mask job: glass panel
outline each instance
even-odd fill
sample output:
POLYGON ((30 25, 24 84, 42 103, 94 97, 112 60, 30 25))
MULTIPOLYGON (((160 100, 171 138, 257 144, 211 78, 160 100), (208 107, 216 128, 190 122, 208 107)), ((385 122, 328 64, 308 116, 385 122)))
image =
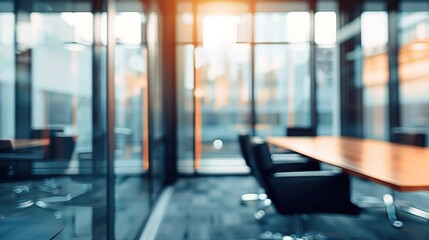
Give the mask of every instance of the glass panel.
POLYGON ((115 171, 117 182, 115 191, 116 199, 116 239, 128 239, 132 233, 138 230, 149 212, 149 187, 147 175, 148 161, 148 126, 147 118, 148 114, 147 95, 147 57, 146 48, 142 46, 117 45, 115 55, 115 155, 115 171))
POLYGON ((194 49, 193 45, 182 45, 176 47, 176 76, 178 89, 177 90, 177 95, 178 99, 177 103, 178 113, 178 157, 179 161, 178 164, 180 172, 193 172, 194 163, 194 118, 193 120, 194 112, 194 49))
POLYGON ((337 76, 338 72, 337 64, 338 62, 337 53, 338 49, 336 47, 324 46, 318 46, 316 50, 316 70, 317 92, 317 98, 316 102, 317 106, 318 121, 317 132, 318 135, 331 135, 336 133, 333 131, 338 131, 338 111, 339 85, 337 76))
POLYGON ((388 134, 387 89, 387 82, 389 77, 388 66, 387 44, 388 36, 388 21, 386 12, 365 12, 361 14, 362 45, 364 53, 363 66, 363 82, 364 86, 363 93, 363 101, 364 109, 363 114, 364 126, 364 136, 368 138, 387 140, 388 134))
POLYGON ((426 132, 429 125, 429 83, 428 79, 429 75, 429 70, 428 66, 429 60, 429 3, 425 2, 407 1, 401 1, 400 7, 401 11, 399 19, 399 37, 400 41, 399 56, 399 67, 401 110, 401 122, 404 127, 421 128, 426 132))
MULTIPOLYGON (((47 13, 38 12, 37 9, 54 9, 47 4, 37 4, 30 1, 21 1, 16 7, 17 16, 10 13, 0 13, 0 112, 1 116, 0 123, 0 199, 0 214, 2 218, 2 239, 31 239, 35 236, 44 239, 73 239, 106 239, 106 198, 105 157, 97 159, 98 168, 94 167, 96 163, 93 159, 93 111, 93 32, 93 14, 82 8, 80 13, 71 12, 51 11, 47 13), (16 43, 13 36, 16 29, 16 43), (14 230, 4 230, 10 228, 14 230)), ((105 140, 105 130, 98 132, 98 139, 105 140)), ((55 5, 56 10, 69 3, 62 2, 55 5)))
POLYGON ((286 127, 310 127, 311 122, 310 115, 310 87, 309 64, 309 44, 294 44, 292 45, 259 45, 255 46, 255 101, 257 117, 257 124, 256 126, 257 134, 261 136, 281 136, 286 134, 286 127))
POLYGON ((308 12, 292 12, 284 13, 277 12, 279 13, 255 13, 255 25, 254 42, 286 42, 301 43, 309 41, 310 25, 310 16, 308 12))
POLYGON ((118 12, 115 18, 115 34, 117 42, 115 53, 115 125, 114 129, 115 137, 115 176, 116 180, 115 189, 115 239, 135 239, 138 232, 149 214, 150 202, 150 191, 148 173, 149 162, 148 121, 148 77, 147 48, 144 42, 142 31, 145 27, 146 19, 145 15, 137 11, 144 8, 139 1, 130 1, 126 3, 122 2, 117 3, 118 12))
POLYGON ((15 15, 12 13, 0 12, 0 88, 0 138, 14 138, 14 132, 15 124, 14 120, 15 106, 15 59, 14 42, 15 20, 15 15))
MULTIPOLYGON (((338 49, 336 43, 336 13, 332 11, 315 12, 315 41, 317 45, 316 52, 316 69, 317 99, 316 99, 318 119, 317 132, 318 135, 327 135, 338 134, 339 126, 338 122, 339 116, 339 102, 338 104, 339 92, 338 69, 338 49)), ((331 3, 325 5, 318 6, 318 8, 330 10, 335 10, 335 4, 331 3)))
MULTIPOLYGON (((75 41, 83 36, 92 35, 92 28, 80 26, 92 26, 92 16, 89 12, 82 16, 84 13, 75 14, 71 13, 49 14, 31 13, 32 28, 37 34, 37 38, 32 38, 35 42, 31 43, 33 46, 31 54, 33 59, 31 68, 32 72, 32 129, 39 131, 46 129, 59 129, 67 135, 77 136, 75 148, 77 152, 91 151, 92 139, 92 104, 91 100, 92 90, 92 59, 91 48, 87 45, 75 41), (49 63, 43 59, 50 59, 49 63)), ((93 41, 90 37, 86 41, 93 41)))
POLYGON ((197 55, 196 64, 198 75, 196 96, 197 94, 196 117, 196 152, 197 156, 202 157, 239 156, 239 151, 237 142, 238 130, 244 128, 248 128, 250 109, 250 46, 246 44, 232 44, 227 46, 217 45, 219 46, 211 45, 197 49, 197 55))
POLYGON ((250 42, 251 38, 251 15, 248 13, 231 14, 225 15, 227 14, 205 13, 200 13, 198 16, 198 20, 200 23, 198 26, 198 41, 206 45, 207 44, 215 45, 218 44, 226 44, 237 43, 250 42))
POLYGON ((245 44, 251 41, 251 16, 248 12, 248 5, 243 3, 229 3, 223 2, 202 4, 199 7, 198 22, 198 38, 203 44, 195 50, 195 66, 196 70, 195 83, 195 113, 194 117, 195 129, 195 166, 198 171, 243 172, 249 171, 240 155, 237 139, 239 129, 249 129, 250 117, 250 93, 251 83, 250 44, 245 44))

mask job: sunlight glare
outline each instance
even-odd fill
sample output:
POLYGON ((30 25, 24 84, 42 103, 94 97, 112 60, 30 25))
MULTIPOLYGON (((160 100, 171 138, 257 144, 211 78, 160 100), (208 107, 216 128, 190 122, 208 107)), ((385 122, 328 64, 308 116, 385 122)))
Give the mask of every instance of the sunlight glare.
POLYGON ((182 14, 182 22, 187 25, 192 25, 193 23, 193 17, 192 13, 186 12, 182 14))
POLYGON ((309 37, 310 21, 310 16, 308 12, 291 12, 287 14, 287 20, 286 24, 287 36, 288 41, 295 43, 304 42, 308 41, 309 37))
POLYGON ((315 40, 316 44, 323 45, 328 45, 335 44, 336 40, 336 13, 334 12, 317 12, 315 15, 315 40))
POLYGON ((237 42, 237 27, 241 19, 237 16, 217 15, 213 15, 209 16, 205 16, 203 20, 203 47, 216 48, 228 43, 233 43, 237 42))
POLYGON ((361 23, 362 43, 363 48, 372 48, 386 45, 388 41, 388 17, 386 12, 363 12, 361 18, 361 23))
POLYGON ((115 16, 115 35, 118 41, 118 42, 126 44, 140 44, 141 40, 141 28, 142 18, 140 13, 134 12, 122 12, 115 16))

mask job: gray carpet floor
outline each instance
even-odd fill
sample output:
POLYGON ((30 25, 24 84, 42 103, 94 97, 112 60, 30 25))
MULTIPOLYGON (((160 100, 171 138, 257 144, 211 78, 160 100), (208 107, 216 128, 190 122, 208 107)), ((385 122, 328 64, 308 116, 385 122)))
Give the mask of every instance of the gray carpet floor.
MULTIPOLYGON (((174 191, 156 236, 155 240, 242 240, 261 239, 262 234, 267 231, 291 234, 297 230, 298 221, 296 216, 282 216, 276 213, 275 209, 271 209, 262 221, 254 220, 253 215, 257 206, 241 206, 239 200, 242 193, 257 192, 258 187, 254 179, 250 176, 211 176, 209 177, 197 177, 181 178, 174 186, 174 191)), ((429 239, 429 222, 403 212, 398 212, 398 217, 404 222, 404 226, 400 229, 392 227, 387 220, 384 207, 375 207, 376 204, 366 209, 358 216, 353 216, 318 214, 310 215, 305 225, 306 232, 323 237, 322 239, 350 239, 357 240, 390 239, 394 240, 413 239, 419 240, 429 239)), ((382 197, 384 193, 391 192, 388 188, 356 178, 352 178, 353 200, 358 200, 365 196, 382 197)), ((403 200, 424 209, 429 210, 429 196, 427 192, 397 194, 398 200, 403 200)))

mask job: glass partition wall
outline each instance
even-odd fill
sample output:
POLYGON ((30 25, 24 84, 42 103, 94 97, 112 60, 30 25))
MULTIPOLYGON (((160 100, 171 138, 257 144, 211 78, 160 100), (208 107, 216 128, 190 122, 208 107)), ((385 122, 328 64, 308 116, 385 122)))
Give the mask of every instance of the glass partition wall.
POLYGON ((428 130, 429 122, 429 83, 428 79, 429 73, 429 69, 426 67, 429 60, 429 3, 422 1, 400 1, 399 8, 400 12, 398 22, 399 51, 398 56, 399 92, 399 97, 401 101, 400 106, 400 119, 403 127, 418 130, 429 134, 428 130))
POLYGON ((425 66, 428 56, 428 14, 429 6, 427 2, 418 0, 412 1, 395 0, 395 1, 368 0, 351 4, 340 4, 340 11, 343 16, 340 20, 339 36, 340 44, 341 89, 342 135, 383 140, 391 140, 393 131, 408 131, 424 133, 428 134, 428 82, 426 78, 428 72, 425 66))
MULTIPOLYGON (((146 32, 148 6, 139 1, 34 1, 17 1, 0 1, 0 206, 0 235, 6 239, 31 239, 37 236, 42 239, 136 239, 149 213, 156 194, 151 186, 156 182, 160 185, 162 180, 151 180, 151 167, 149 163, 149 107, 148 51, 146 32)), ((159 31, 155 27, 153 35, 159 31)))
POLYGON ((176 63, 178 127, 178 168, 180 173, 244 173, 248 171, 240 154, 237 140, 239 131, 244 130, 259 136, 282 136, 287 134, 287 128, 304 128, 311 129, 322 135, 332 135, 340 122, 333 119, 340 117, 335 107, 338 88, 335 64, 337 58, 336 51, 336 1, 325 1, 316 6, 313 1, 296 1, 284 2, 276 1, 176 1, 176 63), (324 103, 316 107, 315 96, 324 103), (317 18, 323 23, 318 25, 314 21, 316 11, 317 18), (315 51, 320 52, 320 58, 315 59, 315 51), (316 90, 316 79, 321 88, 316 90), (321 125, 315 124, 320 117, 321 125))

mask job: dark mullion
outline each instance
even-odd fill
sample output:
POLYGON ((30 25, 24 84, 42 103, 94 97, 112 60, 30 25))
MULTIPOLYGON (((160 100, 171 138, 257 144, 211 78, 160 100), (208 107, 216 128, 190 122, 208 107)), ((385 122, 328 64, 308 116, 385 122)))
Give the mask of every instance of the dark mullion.
POLYGON ((311 117, 310 115, 311 123, 311 127, 316 134, 317 132, 318 119, 317 112, 317 92, 316 69, 316 56, 315 31, 315 18, 316 4, 316 0, 310 0, 309 4, 310 10, 310 67, 310 99, 311 117))
POLYGON ((107 115, 107 162, 107 192, 106 190, 107 198, 107 239, 115 239, 115 184, 114 161, 115 137, 114 131, 115 119, 115 77, 114 68, 115 58, 114 60, 115 47, 114 20, 116 13, 116 0, 107 0, 107 76, 107 115))
POLYGON ((400 85, 398 73, 398 50, 399 46, 398 37, 398 8, 398 0, 393 0, 388 2, 388 33, 389 41, 388 39, 389 71, 388 94, 389 135, 389 139, 392 140, 391 129, 397 127, 401 127, 400 110, 400 92, 399 94, 400 85))
POLYGON ((255 22, 255 12, 256 4, 255 0, 251 0, 249 4, 250 4, 249 11, 250 9, 251 19, 251 40, 250 44, 251 48, 251 98, 250 102, 251 108, 251 117, 250 121, 252 133, 254 135, 256 135, 256 130, 257 118, 256 113, 255 92, 255 44, 254 40, 255 22))
POLYGON ((196 120, 195 122, 196 116, 196 101, 197 103, 196 95, 196 91, 197 83, 196 85, 197 72, 195 67, 196 65, 196 49, 198 45, 198 30, 197 26, 198 0, 193 0, 192 8, 193 18, 193 29, 192 44, 194 48, 193 61, 193 73, 194 71, 193 77, 194 82, 193 101, 193 105, 194 109, 193 114, 193 144, 194 150, 193 169, 193 173, 195 174, 197 173, 196 164, 197 155, 196 154, 196 120))
POLYGON ((175 182, 177 174, 177 108, 176 101, 177 97, 176 93, 177 89, 176 78, 176 63, 175 40, 175 8, 167 1, 162 1, 162 11, 164 14, 162 24, 162 32, 163 40, 162 38, 163 49, 162 54, 164 74, 163 75, 163 86, 170 86, 165 88, 164 89, 164 116, 169 121, 164 121, 166 132, 166 147, 167 151, 165 153, 165 175, 164 182, 167 184, 172 184, 175 182))
POLYGON ((15 58, 15 112, 15 118, 14 116, 15 127, 14 132, 16 140, 21 138, 26 139, 31 137, 32 116, 31 111, 32 87, 32 70, 31 61, 33 61, 32 56, 32 48, 25 48, 18 43, 19 34, 17 26, 19 26, 21 21, 30 22, 30 15, 32 5, 30 1, 19 0, 14 2, 15 24, 14 38, 15 58))

